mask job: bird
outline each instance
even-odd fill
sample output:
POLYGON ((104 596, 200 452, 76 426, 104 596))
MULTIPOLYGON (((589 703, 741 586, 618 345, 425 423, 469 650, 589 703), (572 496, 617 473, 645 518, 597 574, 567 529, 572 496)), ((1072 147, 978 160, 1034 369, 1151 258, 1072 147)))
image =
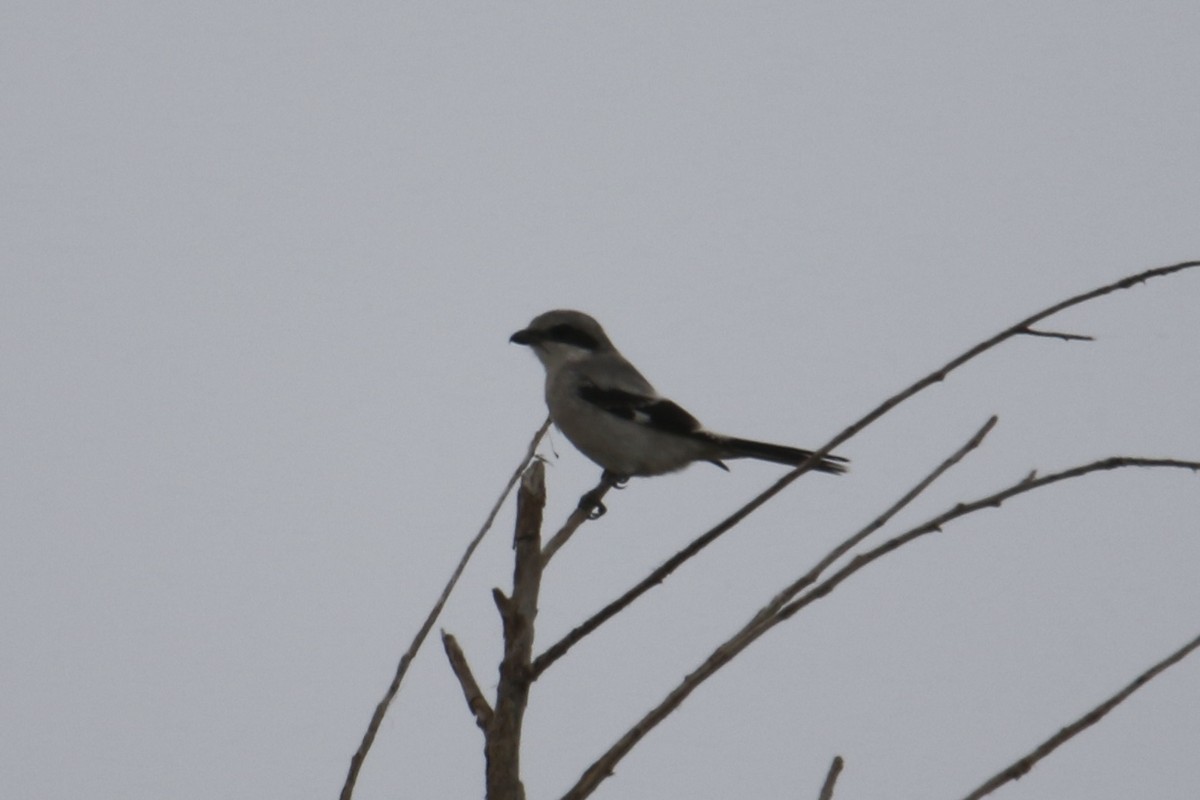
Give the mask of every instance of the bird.
MULTIPOLYGON (((617 350, 599 323, 589 315, 576 310, 560 309, 539 314, 523 329, 511 335, 510 342, 529 347, 545 368, 545 399, 552 421, 575 447, 604 470, 604 478, 619 486, 632 477, 655 476, 673 472, 699 461, 708 462, 728 471, 724 460, 750 458, 796 467, 812 457, 812 451, 715 433, 704 428, 698 420, 675 402, 660 396, 646 378, 617 350)), ((847 459, 830 454, 815 463, 812 469, 838 475, 846 471, 847 459)))

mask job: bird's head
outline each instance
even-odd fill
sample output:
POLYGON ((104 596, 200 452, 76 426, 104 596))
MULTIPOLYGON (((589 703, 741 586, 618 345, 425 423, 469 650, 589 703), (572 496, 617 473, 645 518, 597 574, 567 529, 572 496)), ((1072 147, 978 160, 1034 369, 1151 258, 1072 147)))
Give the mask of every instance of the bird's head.
POLYGON ((548 368, 552 366, 589 357, 597 353, 612 349, 612 345, 599 323, 587 314, 572 310, 552 310, 535 317, 526 328, 515 333, 510 337, 510 341, 519 344, 529 346, 542 363, 548 368))

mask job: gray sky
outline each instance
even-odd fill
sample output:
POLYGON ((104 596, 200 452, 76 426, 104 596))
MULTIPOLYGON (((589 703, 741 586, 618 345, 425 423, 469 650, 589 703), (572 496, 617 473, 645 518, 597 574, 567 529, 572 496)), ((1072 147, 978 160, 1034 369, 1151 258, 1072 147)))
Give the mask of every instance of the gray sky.
MULTIPOLYGON (((31 798, 331 798, 401 652, 543 416, 539 365, 506 337, 540 311, 565 305, 591 311, 655 384, 717 430, 811 447, 964 347, 1056 300, 1147 267, 1200 257, 1200 7, 1193 2, 1047 3, 82 3, 11 0, 0 23, 3 443, 0 453, 0 794, 31 798)), ((1084 478, 965 521, 865 571, 748 651, 639 746, 597 797, 814 797, 831 756, 847 758, 838 798, 956 798, 1194 635, 1200 625, 1200 496, 1194 474, 1123 473, 1084 478)), ((853 473, 805 479, 546 674, 530 702, 524 765, 531 799, 552 797, 773 593, 928 471, 994 412, 1002 421, 985 446, 896 522, 914 522, 1022 477, 1116 454, 1200 458, 1200 274, 1182 274, 1064 314, 1051 327, 1097 336, 1095 344, 1016 340, 912 401, 843 447, 853 473)), ((730 475, 704 466, 631 486, 556 559, 543 587, 540 642, 551 641, 781 474, 774 465, 738 463, 730 475)), ((1194 799, 1200 782, 1200 660, 1183 663, 998 797, 1194 799)), ((435 642, 417 661, 363 771, 359 799, 480 797, 481 742, 435 642)), ((490 691, 499 638, 489 588, 509 583, 508 508, 442 617, 490 691)), ((597 472, 558 435, 552 438, 549 520, 560 519, 597 472)))

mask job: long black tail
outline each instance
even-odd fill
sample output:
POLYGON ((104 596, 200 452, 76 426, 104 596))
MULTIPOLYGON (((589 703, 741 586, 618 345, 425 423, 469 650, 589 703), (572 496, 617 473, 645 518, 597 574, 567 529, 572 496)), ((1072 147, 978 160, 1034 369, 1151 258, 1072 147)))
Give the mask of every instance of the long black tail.
MULTIPOLYGON (((797 466, 809 458, 813 453, 806 450, 779 445, 731 437, 721 437, 722 443, 729 448, 723 456, 729 458, 754 458, 792 466, 797 466)), ((848 459, 831 454, 820 461, 814 466, 816 470, 832 474, 841 474, 847 471, 848 459)))

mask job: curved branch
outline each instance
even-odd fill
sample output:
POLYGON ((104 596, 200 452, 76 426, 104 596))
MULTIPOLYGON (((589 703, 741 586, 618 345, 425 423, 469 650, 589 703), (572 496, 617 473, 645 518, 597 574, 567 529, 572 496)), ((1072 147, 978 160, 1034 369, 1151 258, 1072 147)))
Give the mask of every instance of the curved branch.
POLYGON ((963 800, 978 800, 1007 783, 1019 779, 1031 770, 1033 766, 1071 738, 1097 722, 1144 685, 1171 666, 1180 661, 1200 646, 1200 635, 1140 675, 1120 691, 1048 739, 1032 751, 990 779, 966 796, 963 800))
MULTIPOLYGON (((691 542, 618 598, 598 611, 549 648, 534 661, 534 671, 537 676, 579 641, 655 586, 661 583, 674 571, 817 464, 835 448, 860 432, 896 406, 932 385, 942 381, 952 372, 978 356, 1007 340, 1019 335, 1046 335, 1032 329, 1033 325, 1063 310, 1120 290, 1127 289, 1150 280, 1200 266, 1200 261, 1188 261, 1169 266, 1150 269, 1056 303, 1016 323, 970 348, 883 402, 856 422, 845 428, 806 461, 788 473, 721 522, 691 542)), ((1064 339, 1079 338, 1070 334, 1056 336, 1064 339)))
POLYGON ((878 419, 897 405, 930 386, 943 380, 953 371, 980 355, 1014 336, 1028 334, 1035 324, 1066 309, 1106 295, 1116 291, 1127 289, 1158 277, 1162 277, 1200 266, 1200 261, 1187 261, 1173 265, 1149 269, 1066 299, 1037 312, 970 348, 941 367, 886 400, 858 421, 845 429, 813 456, 813 462, 878 419))
MULTIPOLYGON (((673 556, 644 579, 575 628, 536 658, 533 663, 533 672, 535 679, 546 669, 565 654, 571 647, 654 586, 660 583, 679 566, 696 554, 722 534, 734 526, 773 496, 786 485, 777 482, 775 490, 763 493, 673 556)), ((577 509, 572 518, 579 514, 577 509)))
POLYGON ((938 530, 949 521, 985 508, 997 507, 1006 499, 1048 485, 1094 472, 1132 466, 1180 468, 1200 471, 1200 462, 1175 460, 1114 457, 1037 478, 1028 477, 1005 489, 970 503, 960 503, 948 511, 852 559, 848 564, 801 597, 786 605, 768 619, 762 620, 759 615, 719 647, 694 671, 688 675, 655 708, 650 711, 589 767, 561 800, 581 800, 591 794, 613 771, 617 763, 651 730, 671 713, 700 685, 766 632, 815 600, 826 596, 844 580, 868 564, 925 534, 938 530))
POLYGON ((803 596, 785 606, 764 626, 764 630, 790 617, 815 600, 828 595, 836 586, 866 565, 910 542, 931 532, 940 532, 944 525, 956 519, 986 508, 998 508, 1005 500, 1045 486, 1091 473, 1129 467, 1176 468, 1200 471, 1200 462, 1171 459, 1152 459, 1128 457, 1111 457, 1040 477, 1031 474, 1009 487, 974 501, 958 504, 949 510, 855 557, 846 565, 803 596))
MULTIPOLYGON (((956 464, 972 450, 978 447, 997 422, 997 417, 993 416, 978 430, 970 440, 880 516, 833 550, 803 577, 782 592, 756 616, 756 620, 765 621, 787 601, 816 580, 823 571, 838 558, 883 525, 913 500, 946 471, 956 464)), ((534 663, 535 676, 540 674, 580 640, 606 620, 631 603, 650 585, 660 582, 678 563, 682 563, 684 553, 698 552, 697 543, 711 541, 705 537, 719 535, 711 531, 658 569, 647 578, 581 625, 575 628, 536 659, 534 663)), ((713 531, 724 531, 723 525, 736 523, 727 521, 713 531)))

